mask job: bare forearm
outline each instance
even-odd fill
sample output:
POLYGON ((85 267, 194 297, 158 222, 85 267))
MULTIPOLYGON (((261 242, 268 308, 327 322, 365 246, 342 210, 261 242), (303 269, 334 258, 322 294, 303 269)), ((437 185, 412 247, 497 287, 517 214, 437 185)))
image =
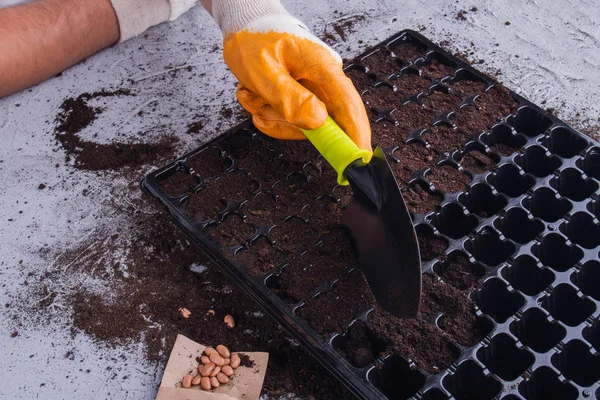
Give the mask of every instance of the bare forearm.
POLYGON ((201 3, 206 10, 212 15, 212 0, 200 0, 201 3))
POLYGON ((109 0, 41 0, 33 3, 0 10, 0 97, 10 94, 42 81, 69 67, 87 57, 119 40, 119 27, 117 18, 109 0))

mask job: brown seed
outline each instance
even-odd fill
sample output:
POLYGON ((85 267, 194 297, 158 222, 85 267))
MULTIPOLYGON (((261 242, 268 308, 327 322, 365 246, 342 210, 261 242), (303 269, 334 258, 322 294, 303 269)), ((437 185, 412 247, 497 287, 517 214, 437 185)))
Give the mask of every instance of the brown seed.
POLYGON ((210 380, 210 382, 213 388, 218 388, 220 385, 220 383, 216 377, 211 377, 210 380))
POLYGON ((215 377, 220 371, 221 373, 221 367, 217 366, 216 367, 210 375, 210 377, 215 377))
POLYGON ((202 356, 201 359, 202 364, 206 364, 210 363, 210 360, 208 356, 202 356))
POLYGON ((212 353, 209 357, 211 362, 218 366, 223 366, 224 364, 224 358, 222 357, 217 353, 212 353))
POLYGON ((224 358, 228 358, 232 355, 231 354, 229 350, 226 346, 222 345, 218 345, 216 348, 217 352, 224 358))
POLYGON ((199 374, 192 379, 191 384, 194 386, 196 386, 200 384, 201 382, 202 376, 203 375, 199 374))
POLYGON ((204 365, 203 365, 199 371, 203 377, 205 377, 210 376, 210 375, 214 370, 216 366, 215 364, 211 362, 211 363, 204 365))
POLYGON ((178 310, 178 311, 182 316, 182 317, 187 319, 190 318, 191 314, 191 313, 187 308, 181 307, 178 310))
POLYGON ((231 355, 230 364, 230 365, 233 369, 237 369, 239 366, 241 362, 241 359, 238 354, 235 353, 231 355))
POLYGON ((218 354, 218 353, 215 349, 211 347, 207 347, 204 351, 204 355, 210 357, 210 355, 214 353, 214 354, 218 354))
POLYGON ((190 388, 192 381, 192 376, 190 375, 185 375, 182 380, 182 387, 185 388, 190 388))
POLYGON ((230 379, 225 374, 221 372, 222 373, 217 374, 216 379, 222 384, 226 384, 230 382, 230 379))
POLYGON ((203 390, 210 390, 212 386, 211 387, 211 382, 209 377, 202 377, 201 382, 201 386, 203 390))
POLYGON ((230 377, 232 376, 234 372, 232 367, 228 365, 226 365, 222 367, 221 372, 225 374, 226 376, 230 377))
POLYGON ((215 315, 215 311, 211 309, 209 309, 206 314, 209 315, 213 316, 215 315))
POLYGON ((224 323, 230 328, 234 328, 235 326, 235 321, 233 317, 234 316, 227 314, 224 318, 224 323))

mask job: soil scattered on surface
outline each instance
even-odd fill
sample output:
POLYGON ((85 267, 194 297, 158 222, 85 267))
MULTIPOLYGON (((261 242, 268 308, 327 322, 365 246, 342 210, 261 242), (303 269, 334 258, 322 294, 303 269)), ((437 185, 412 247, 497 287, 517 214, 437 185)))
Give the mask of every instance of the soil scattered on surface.
POLYGON ((77 134, 87 127, 102 113, 102 108, 92 107, 88 104, 88 100, 106 97, 121 96, 134 96, 129 90, 120 89, 115 91, 102 91, 91 93, 84 93, 75 98, 69 98, 63 101, 60 107, 60 111, 55 120, 55 136, 67 154, 67 161, 71 156, 75 158, 75 167, 85 170, 97 171, 101 170, 118 169, 125 166, 134 167, 146 164, 154 163, 172 156, 174 147, 177 141, 174 137, 165 137, 155 143, 121 143, 101 144, 81 139, 77 134))
MULTIPOLYGON (((336 379, 321 379, 328 373, 299 346, 291 345, 287 336, 276 323, 262 313, 256 304, 232 284, 228 277, 209 261, 203 253, 188 243, 186 238, 165 215, 146 216, 141 213, 132 220, 133 225, 122 230, 134 229, 137 233, 126 261, 126 274, 117 265, 117 290, 108 298, 84 291, 77 292, 72 298, 74 325, 73 335, 82 330, 101 341, 117 345, 135 342, 143 343, 150 359, 165 362, 178 333, 201 343, 224 343, 229 347, 249 351, 265 351, 271 353, 263 392, 278 395, 289 391, 301 396, 313 395, 319 398, 353 398, 336 379), (223 323, 223 316, 233 314, 236 325, 232 330, 223 323), (189 319, 184 319, 178 311, 183 306, 192 312, 189 319), (169 264, 176 268, 166 268, 169 264)), ((242 365, 252 367, 253 361, 241 354, 242 365)))

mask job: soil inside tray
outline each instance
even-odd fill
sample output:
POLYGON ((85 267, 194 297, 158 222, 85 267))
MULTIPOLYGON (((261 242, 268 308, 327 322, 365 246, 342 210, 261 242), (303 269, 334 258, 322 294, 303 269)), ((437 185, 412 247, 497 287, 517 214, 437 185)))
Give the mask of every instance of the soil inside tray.
POLYGON ((386 79, 393 74, 399 72, 399 67, 401 66, 401 62, 393 57, 388 51, 384 49, 380 49, 380 50, 369 56, 361 60, 362 64, 368 68, 370 73, 371 72, 377 75, 381 79, 386 79))
POLYGON ((467 174, 451 166, 443 166, 432 169, 425 177, 438 189, 448 193, 454 193, 467 190, 471 181, 471 177, 467 174))
POLYGON ((441 195, 435 195, 428 192, 418 185, 412 185, 402 190, 402 194, 406 205, 410 212, 417 214, 424 214, 434 210, 442 201, 441 195))
POLYGON ((458 255, 446 261, 442 268, 441 276, 444 281, 460 290, 471 290, 477 288, 482 284, 484 271, 477 270, 465 255, 458 255))
POLYGON ((445 77, 450 76, 454 74, 455 68, 449 65, 447 65, 433 58, 430 62, 422 66, 421 65, 421 69, 424 74, 433 78, 438 79, 445 77))
POLYGON ((495 153, 497 153, 503 156, 503 157, 507 157, 516 153, 521 153, 523 152, 522 148, 515 148, 503 143, 497 143, 497 144, 490 146, 491 151, 495 153))
POLYGON ((423 233, 418 235, 419 246, 421 257, 421 262, 424 263, 432 260, 438 258, 442 259, 446 257, 444 253, 449 244, 447 240, 442 237, 437 236, 432 234, 427 234, 423 233))
POLYGON ((382 121, 372 125, 372 143, 374 146, 378 145, 384 148, 392 148, 402 144, 408 139, 408 132, 407 130, 388 121, 382 121))
POLYGON ((452 92, 457 94, 464 100, 476 95, 482 94, 486 86, 487 85, 483 82, 465 79, 463 79, 456 82, 450 84, 450 88, 452 92))
POLYGON ((465 131, 458 129, 453 129, 445 124, 441 124, 430 128, 423 134, 423 139, 427 141, 431 146, 443 152, 448 152, 457 149, 462 149, 472 136, 472 135, 465 131))
POLYGON ((395 55, 402 60, 406 62, 411 62, 415 60, 420 57, 424 56, 428 48, 422 46, 415 43, 406 42, 401 44, 395 45, 390 46, 395 55))
POLYGON ((180 171, 182 172, 177 172, 166 179, 160 182, 160 184, 165 191, 172 197, 178 197, 187 193, 191 190, 198 185, 198 181, 191 175, 184 171, 180 171))
POLYGON ((455 114, 454 123, 460 128, 472 133, 476 133, 489 131, 493 125, 517 110, 518 104, 503 86, 496 86, 481 94, 475 101, 475 106, 465 106, 455 114))
POLYGON ((438 155, 432 150, 426 147, 421 143, 417 142, 417 143, 406 144, 402 143, 397 150, 393 152, 394 157, 398 160, 398 162, 394 161, 390 162, 390 166, 399 184, 404 187, 408 186, 408 183, 411 177, 417 172, 425 169, 425 168, 434 166, 438 155))
POLYGON ((422 104, 427 108, 438 112, 445 111, 449 112, 458 108, 461 103, 461 98, 454 94, 450 93, 445 93, 439 90, 434 90, 429 94, 420 98, 422 104))
POLYGON ((400 126, 408 130, 416 130, 428 128, 433 123, 435 116, 434 112, 414 102, 410 102, 399 107, 394 111, 393 116, 400 126))
POLYGON ((296 311, 297 315, 306 320, 319 334, 327 336, 334 332, 338 332, 343 329, 351 320, 354 317, 348 313, 340 313, 339 310, 345 307, 329 293, 324 293, 314 298, 308 299, 305 305, 296 311))
POLYGON ((372 328, 374 335, 386 343, 386 349, 384 354, 399 354, 412 360, 423 371, 433 374, 438 374, 450 366, 458 354, 457 349, 453 346, 451 337, 445 332, 440 330, 433 324, 421 319, 397 319, 381 309, 377 308, 369 316, 369 324, 372 328))
POLYGON ((492 170, 495 164, 493 160, 488 156, 484 154, 479 151, 473 151, 464 155, 460 161, 460 163, 464 169, 480 174, 487 172, 492 170))
POLYGON ((385 85, 369 90, 369 92, 363 95, 363 99, 371 115, 372 120, 376 120, 382 111, 390 110, 394 110, 402 106, 406 96, 401 92, 395 91, 390 87, 385 85))
POLYGON ((412 96, 416 95, 420 93, 427 92, 432 84, 431 80, 429 78, 418 75, 418 73, 411 70, 409 72, 408 70, 402 72, 400 76, 391 82, 395 85, 398 91, 402 93, 406 96, 412 96))

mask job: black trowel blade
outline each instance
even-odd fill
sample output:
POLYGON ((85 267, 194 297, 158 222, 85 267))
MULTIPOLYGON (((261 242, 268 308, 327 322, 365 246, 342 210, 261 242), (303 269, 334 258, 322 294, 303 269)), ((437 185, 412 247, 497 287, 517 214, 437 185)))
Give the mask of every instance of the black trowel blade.
POLYGON ((343 224, 348 228, 357 254, 359 263, 377 301, 386 311, 399 318, 416 318, 419 309, 421 293, 421 264, 418 243, 412 220, 404 202, 401 192, 381 148, 377 147, 369 164, 365 164, 358 160, 346 169, 345 174, 353 188, 353 197, 346 209, 342 219, 343 224))

